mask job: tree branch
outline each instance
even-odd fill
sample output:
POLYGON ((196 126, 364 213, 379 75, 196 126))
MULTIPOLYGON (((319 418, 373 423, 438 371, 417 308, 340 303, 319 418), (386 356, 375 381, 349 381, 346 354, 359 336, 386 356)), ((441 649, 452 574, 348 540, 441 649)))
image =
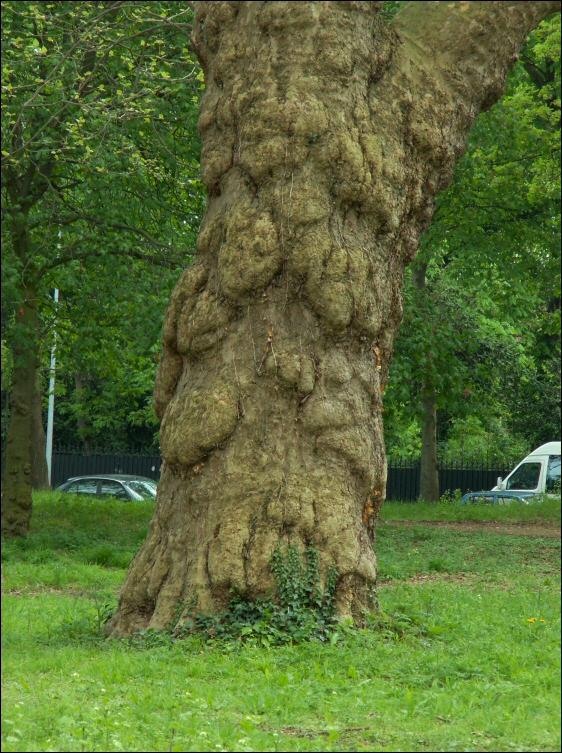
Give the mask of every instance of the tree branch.
POLYGON ((83 214, 77 214, 72 218, 67 216, 65 224, 81 220, 92 225, 106 229, 127 232, 140 237, 155 248, 169 251, 171 247, 158 241, 147 232, 137 227, 122 222, 116 223, 106 222, 101 219, 94 216, 83 214))
POLYGON ((136 250, 115 248, 110 249, 102 248, 96 248, 85 251, 79 251, 78 249, 88 242, 92 242, 94 238, 80 238, 67 247, 64 254, 56 258, 51 262, 42 266, 37 270, 36 277, 39 278, 50 271, 73 261, 83 261, 90 258, 110 255, 115 256, 120 256, 138 259, 151 264, 169 269, 173 269, 185 263, 185 259, 173 259, 155 256, 151 256, 136 250))
POLYGON ((438 77, 455 94, 468 95, 478 111, 489 108, 502 94, 504 77, 516 58, 529 33, 545 18, 560 9, 561 2, 519 2, 500 1, 484 2, 410 2, 398 13, 393 22, 393 26, 404 43, 405 48, 402 54, 418 58, 425 57, 425 70, 431 69, 431 75, 438 77))

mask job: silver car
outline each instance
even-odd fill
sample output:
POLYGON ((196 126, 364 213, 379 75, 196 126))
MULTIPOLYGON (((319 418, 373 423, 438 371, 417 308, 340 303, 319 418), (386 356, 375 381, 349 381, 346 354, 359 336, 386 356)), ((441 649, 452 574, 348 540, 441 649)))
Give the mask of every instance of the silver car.
POLYGON ((132 475, 118 474, 101 474, 74 477, 67 479, 64 483, 57 487, 56 491, 74 494, 82 494, 100 497, 112 497, 126 501, 156 500, 157 484, 152 478, 132 475))

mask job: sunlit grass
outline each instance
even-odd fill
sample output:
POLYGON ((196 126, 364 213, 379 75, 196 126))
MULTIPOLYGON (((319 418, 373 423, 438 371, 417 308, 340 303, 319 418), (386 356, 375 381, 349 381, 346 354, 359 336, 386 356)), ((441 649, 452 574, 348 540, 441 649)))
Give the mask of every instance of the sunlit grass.
POLYGON ((4 546, 3 649, 3 751, 229 750, 280 750, 559 751, 559 540, 450 531, 420 526, 405 528, 379 525, 376 546, 379 565, 381 614, 377 629, 341 636, 336 645, 310 644, 270 649, 206 644, 199 640, 107 641, 99 632, 107 600, 114 602, 127 565, 142 541, 154 506, 149 503, 95 502, 43 495, 36 502, 32 532, 24 543, 9 542, 4 546))
POLYGON ((522 524, 527 523, 560 526, 561 516, 561 503, 560 498, 541 498, 541 501, 532 501, 528 504, 516 501, 508 505, 477 503, 463 505, 458 502, 439 502, 435 503, 419 502, 401 502, 387 501, 383 506, 380 517, 384 520, 402 520, 457 521, 494 522, 509 524, 515 523, 522 524))

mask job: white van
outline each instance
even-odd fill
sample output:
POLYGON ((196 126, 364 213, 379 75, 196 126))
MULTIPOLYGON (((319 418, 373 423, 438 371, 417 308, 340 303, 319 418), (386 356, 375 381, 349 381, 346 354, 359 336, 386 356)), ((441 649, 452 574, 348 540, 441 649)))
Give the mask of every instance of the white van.
POLYGON ((521 461, 505 479, 497 478, 497 484, 491 491, 469 492, 463 496, 461 502, 464 504, 472 502, 485 502, 495 504, 508 504, 514 500, 519 500, 525 503, 529 502, 531 498, 539 494, 560 495, 561 471, 561 442, 549 442, 539 447, 521 461))
POLYGON ((524 459, 505 479, 498 478, 496 487, 492 491, 504 490, 532 492, 536 494, 543 493, 551 494, 560 491, 561 471, 561 442, 549 442, 537 448, 524 459))

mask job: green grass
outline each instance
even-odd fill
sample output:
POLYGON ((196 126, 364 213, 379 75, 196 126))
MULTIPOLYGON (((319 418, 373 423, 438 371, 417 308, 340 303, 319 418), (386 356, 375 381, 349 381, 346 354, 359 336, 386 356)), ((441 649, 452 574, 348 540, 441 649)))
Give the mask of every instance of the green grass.
MULTIPOLYGON (((128 563, 142 542, 153 507, 150 503, 93 502, 52 495, 37 495, 32 532, 26 541, 4 545, 3 648, 3 751, 201 750, 379 751, 551 751, 560 750, 559 720, 560 543, 558 539, 449 531, 421 526, 405 528, 380 525, 377 534, 381 608, 376 629, 342 636, 335 645, 310 644, 271 649, 205 644, 194 638, 179 643, 158 635, 143 641, 105 641, 99 634, 106 599, 114 600, 128 563)), ((512 523, 511 507, 500 511, 512 523)))
POLYGON ((464 574, 468 579, 488 582, 493 586, 504 588, 505 584, 515 587, 525 582, 532 586, 544 578, 550 581, 559 575, 558 557, 560 550, 560 539, 499 535, 487 532, 453 532, 442 528, 434 529, 422 525, 405 528, 395 527, 377 528, 378 575, 380 580, 395 579, 409 579, 417 575, 441 573, 459 577, 464 574))
POLYGON ((487 522, 495 522, 509 524, 540 524, 560 527, 561 517, 561 499, 548 498, 537 502, 526 504, 515 502, 509 505, 475 504, 460 505, 452 502, 439 502, 435 503, 419 502, 404 502, 386 501, 382 509, 381 516, 382 520, 416 520, 458 522, 462 521, 487 522))
POLYGON ((4 590, 20 589, 24 592, 47 588, 75 590, 91 594, 102 592, 113 594, 122 582, 125 570, 146 536, 146 529, 154 508, 151 502, 126 503, 109 500, 101 502, 68 495, 39 493, 35 497, 31 533, 26 539, 4 542, 1 559, 6 563, 3 582, 4 590))

